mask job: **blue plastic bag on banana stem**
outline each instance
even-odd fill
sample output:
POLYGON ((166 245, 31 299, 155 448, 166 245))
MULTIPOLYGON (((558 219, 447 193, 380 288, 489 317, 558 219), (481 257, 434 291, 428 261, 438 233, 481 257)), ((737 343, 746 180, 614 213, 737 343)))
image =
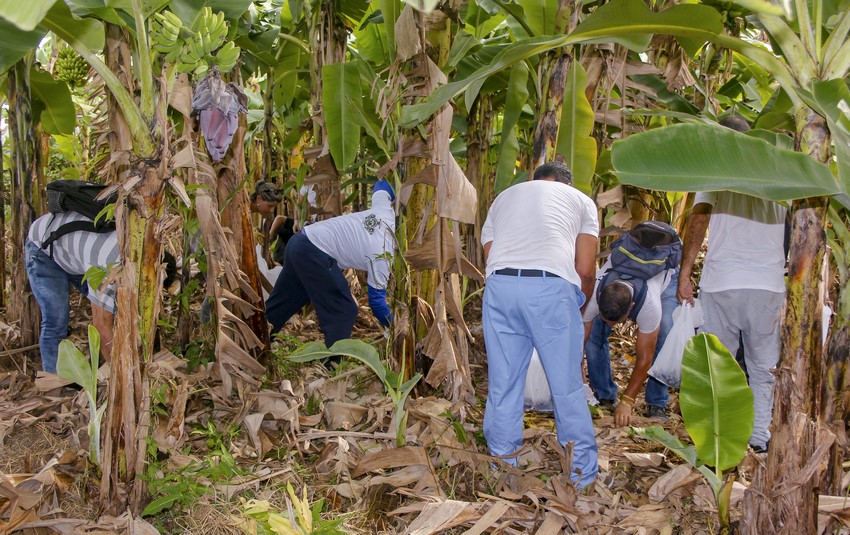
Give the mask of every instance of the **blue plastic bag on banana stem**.
POLYGON ((651 376, 670 387, 678 388, 681 382, 682 362, 685 345, 695 335, 696 329, 703 324, 703 314, 699 300, 695 299, 693 305, 682 303, 673 313, 673 325, 649 372, 651 376))

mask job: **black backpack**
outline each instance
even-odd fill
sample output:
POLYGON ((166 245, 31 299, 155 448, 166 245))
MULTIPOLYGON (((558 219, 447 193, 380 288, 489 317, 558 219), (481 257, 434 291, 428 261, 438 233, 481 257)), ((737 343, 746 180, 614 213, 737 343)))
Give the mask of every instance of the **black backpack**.
POLYGON ((634 304, 629 316, 634 322, 646 298, 647 288, 646 281, 667 270, 676 268, 680 264, 682 253, 682 243, 675 229, 666 223, 650 220, 637 225, 614 241, 611 246, 610 262, 612 266, 602 279, 597 289, 597 300, 603 288, 617 280, 621 280, 630 283, 634 289, 634 304))
POLYGON ((97 198, 107 186, 78 180, 58 180, 47 184, 47 204, 49 213, 58 213, 72 211, 83 215, 93 221, 73 221, 60 226, 52 232, 42 244, 42 249, 46 249, 61 237, 73 232, 82 231, 102 233, 115 231, 116 227, 114 218, 102 217, 95 222, 98 216, 108 205, 117 202, 117 193, 102 199, 97 198))

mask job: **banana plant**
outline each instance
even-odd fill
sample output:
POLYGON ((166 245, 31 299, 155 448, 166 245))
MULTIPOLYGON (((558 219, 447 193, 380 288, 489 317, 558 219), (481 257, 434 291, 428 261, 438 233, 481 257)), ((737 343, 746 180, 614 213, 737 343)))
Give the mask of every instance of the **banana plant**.
POLYGON ((407 414, 405 403, 409 395, 422 376, 418 372, 406 382, 401 382, 404 375, 404 370, 397 374, 388 369, 381 360, 377 351, 373 346, 360 340, 353 339, 339 340, 328 349, 322 342, 309 342, 291 354, 287 358, 294 362, 304 363, 339 355, 350 357, 360 361, 373 371, 383 384, 394 406, 395 411, 393 421, 395 429, 397 446, 402 447, 406 444, 407 414))
POLYGON ((725 471, 738 465, 745 455, 754 420, 753 395, 747 383, 746 377, 733 356, 714 335, 700 333, 690 339, 684 350, 680 391, 680 406, 685 427, 693 442, 694 446, 686 446, 661 427, 635 428, 635 432, 644 437, 661 443, 697 469, 704 476, 714 492, 722 533, 730 533, 730 515, 729 504, 734 477, 734 472, 724 475, 725 471))
POLYGON ((89 460, 97 466, 101 466, 101 450, 100 441, 103 418, 108 402, 106 400, 99 408, 97 404, 98 376, 101 337, 98 331, 93 325, 88 325, 89 359, 68 339, 61 341, 58 349, 57 374, 64 379, 74 382, 82 387, 88 401, 89 417, 88 431, 89 439, 89 460))

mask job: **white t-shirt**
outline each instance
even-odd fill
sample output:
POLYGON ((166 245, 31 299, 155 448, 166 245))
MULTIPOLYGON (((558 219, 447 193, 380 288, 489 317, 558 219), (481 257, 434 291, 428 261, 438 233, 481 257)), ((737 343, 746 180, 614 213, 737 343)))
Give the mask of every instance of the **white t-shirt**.
POLYGON ((731 192, 702 192, 696 194, 694 204, 706 203, 713 206, 708 231, 708 249, 699 285, 701 290, 711 292, 739 289, 758 289, 785 293, 785 264, 784 243, 786 208, 777 203, 731 192))
POLYGON ((492 241, 485 273, 488 277, 495 271, 505 268, 545 270, 559 276, 580 287, 582 282, 575 268, 575 247, 578 234, 598 235, 597 209, 593 201, 579 190, 559 182, 540 180, 534 180, 515 185, 502 192, 492 204, 482 229, 482 245, 492 241))
MULTIPOLYGON (((651 278, 646 281, 646 296, 643 304, 636 317, 636 323, 640 333, 652 333, 659 327, 662 317, 662 309, 661 296, 670 282, 675 270, 667 270, 651 278)), ((611 268, 611 263, 609 259, 597 272, 596 284, 592 295, 583 315, 583 322, 590 323, 599 313, 597 298, 598 286, 605 275, 611 268)))
POLYGON ((307 236, 311 243, 336 260, 341 268, 362 270, 367 272, 368 285, 377 289, 385 289, 389 278, 391 257, 395 248, 395 214, 387 191, 378 191, 372 194, 372 209, 339 216, 305 226, 301 231, 307 236))

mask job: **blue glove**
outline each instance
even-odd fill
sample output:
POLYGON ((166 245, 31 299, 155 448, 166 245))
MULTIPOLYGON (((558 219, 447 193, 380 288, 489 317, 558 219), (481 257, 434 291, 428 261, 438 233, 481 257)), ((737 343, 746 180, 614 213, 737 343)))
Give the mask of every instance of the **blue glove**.
POLYGON ((385 191, 389 194, 391 202, 395 200, 395 195, 392 187, 387 180, 381 179, 376 182, 372 192, 385 191))
POLYGON ((382 326, 387 327, 392 322, 393 318, 391 311, 386 300, 386 289, 378 289, 371 286, 367 286, 368 290, 368 299, 371 310, 382 326))

